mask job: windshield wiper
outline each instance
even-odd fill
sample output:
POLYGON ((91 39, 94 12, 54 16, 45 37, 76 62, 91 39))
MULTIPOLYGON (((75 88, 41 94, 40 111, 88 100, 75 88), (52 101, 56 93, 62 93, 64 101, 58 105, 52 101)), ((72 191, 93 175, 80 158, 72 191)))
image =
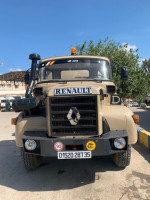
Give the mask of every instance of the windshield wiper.
POLYGON ((87 79, 89 77, 73 77, 76 78, 86 78, 87 79))
POLYGON ((98 78, 93 78, 92 80, 96 82, 100 82, 101 83, 103 81, 98 78))
POLYGON ((99 83, 100 83, 104 80, 97 78, 93 78, 91 79, 77 80, 66 80, 68 81, 64 80, 65 81, 60 80, 60 81, 55 80, 51 81, 53 80, 42 81, 37 83, 37 84, 44 83, 55 83, 53 82, 60 84, 66 84, 67 82, 76 81, 76 82, 81 81, 81 82, 84 81, 93 81, 99 83))
POLYGON ((56 83, 62 84, 66 84, 68 82, 66 81, 60 81, 56 83))
POLYGON ((53 80, 55 81, 49 80, 45 80, 47 81, 43 81, 37 82, 37 84, 44 83, 55 83, 53 82, 58 83, 62 83, 60 84, 64 83, 63 84, 67 83, 67 81, 61 81, 63 80, 59 81, 53 80))

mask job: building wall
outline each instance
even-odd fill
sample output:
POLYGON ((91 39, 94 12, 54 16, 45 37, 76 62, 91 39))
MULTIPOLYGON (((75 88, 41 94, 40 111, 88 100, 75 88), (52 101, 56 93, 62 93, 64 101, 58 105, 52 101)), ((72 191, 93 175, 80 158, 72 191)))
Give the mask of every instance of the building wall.
POLYGON ((12 81, 0 81, 0 97, 13 96, 25 96, 25 83, 23 82, 15 82, 15 83, 12 81))

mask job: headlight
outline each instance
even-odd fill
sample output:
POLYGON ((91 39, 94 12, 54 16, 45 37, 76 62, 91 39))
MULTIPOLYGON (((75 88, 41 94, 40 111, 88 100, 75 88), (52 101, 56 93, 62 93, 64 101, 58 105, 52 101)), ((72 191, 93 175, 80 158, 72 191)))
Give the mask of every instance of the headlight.
POLYGON ((123 149, 126 145, 126 140, 123 138, 116 138, 114 141, 114 146, 118 149, 123 149))
POLYGON ((28 150, 34 150, 36 147, 37 146, 35 141, 33 140, 26 140, 25 143, 25 148, 28 150))

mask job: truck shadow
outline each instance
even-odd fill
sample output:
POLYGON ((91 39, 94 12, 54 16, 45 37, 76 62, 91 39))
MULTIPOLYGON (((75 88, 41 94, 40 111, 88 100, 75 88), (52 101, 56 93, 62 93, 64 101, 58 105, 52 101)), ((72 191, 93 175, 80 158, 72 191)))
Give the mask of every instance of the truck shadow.
POLYGON ((141 144, 139 143, 135 143, 137 144, 132 145, 133 148, 142 155, 145 159, 146 160, 150 163, 150 150, 141 144))
POLYGON ((110 157, 105 157, 95 158, 87 160, 58 160, 55 158, 44 158, 42 165, 34 171, 27 171, 24 167, 21 160, 19 148, 16 147, 14 140, 8 140, 6 141, 1 141, 0 144, 0 185, 8 187, 14 189, 18 191, 55 191, 60 190, 71 189, 75 188, 96 182, 97 180, 101 181, 101 176, 107 171, 112 171, 123 170, 116 167, 112 162, 110 157))

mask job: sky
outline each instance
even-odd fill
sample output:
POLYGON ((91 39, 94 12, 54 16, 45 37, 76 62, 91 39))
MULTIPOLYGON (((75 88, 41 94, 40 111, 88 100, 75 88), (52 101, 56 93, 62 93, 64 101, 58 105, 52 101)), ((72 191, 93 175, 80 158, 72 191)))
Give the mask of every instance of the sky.
POLYGON ((31 62, 28 58, 30 53, 39 53, 42 59, 44 58, 57 56, 70 55, 70 48, 82 43, 85 41, 93 40, 95 44, 101 39, 103 40, 107 37, 121 44, 128 43, 128 46, 134 49, 138 48, 139 49, 138 53, 141 59, 150 59, 150 0, 77 0, 73 1, 69 0, 15 0, 0 0, 0 63, 4 63, 2 67, 0 64, 0 74, 6 73, 10 71, 22 70, 26 70, 30 68, 31 62))

